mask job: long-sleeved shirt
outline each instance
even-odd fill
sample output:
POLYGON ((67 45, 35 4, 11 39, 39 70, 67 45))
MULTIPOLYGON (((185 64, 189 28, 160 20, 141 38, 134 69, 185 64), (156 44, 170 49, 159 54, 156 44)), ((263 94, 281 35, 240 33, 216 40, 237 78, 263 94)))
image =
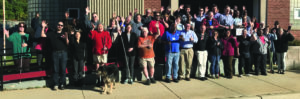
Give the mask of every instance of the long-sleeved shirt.
POLYGON ((143 26, 143 23, 139 22, 134 22, 132 25, 132 32, 134 32, 137 36, 137 37, 141 36, 142 30, 139 28, 143 26))
POLYGON ((219 21, 220 24, 226 26, 232 26, 234 22, 234 20, 232 16, 228 14, 229 15, 224 15, 226 14, 222 15, 221 14, 219 21))
POLYGON ((290 33, 284 33, 280 36, 281 35, 278 35, 278 39, 274 41, 275 49, 276 52, 279 53, 287 52, 288 48, 288 43, 289 41, 293 41, 295 39, 293 35, 290 33))
POLYGON ((99 55, 106 54, 108 53, 108 49, 110 49, 112 45, 112 42, 109 32, 105 31, 101 32, 95 31, 91 31, 89 35, 90 38, 93 42, 93 53, 99 55), (104 46, 108 48, 107 49, 106 51, 103 50, 104 46))
POLYGON ((269 51, 275 52, 275 49, 274 40, 277 40, 277 36, 276 33, 269 33, 265 35, 268 37, 270 44, 269 49, 271 50, 269 51))
POLYGON ((12 42, 13 46, 13 50, 14 56, 13 54, 13 59, 28 58, 32 57, 30 56, 32 55, 28 52, 30 52, 30 48, 29 44, 30 45, 28 41, 29 41, 29 34, 27 34, 21 35, 20 33, 16 32, 15 32, 8 38, 6 39, 11 42, 12 42), (23 42, 24 43, 26 43, 29 45, 25 47, 22 47, 23 42), (19 55, 19 53, 24 53, 23 55, 19 55))
POLYGON ((166 52, 171 53, 176 53, 180 52, 180 46, 179 37, 181 33, 178 31, 174 32, 176 33, 171 33, 168 31, 166 31, 162 37, 162 40, 167 42, 171 42, 171 44, 168 44, 164 47, 166 47, 165 50, 166 52))
POLYGON ((214 18, 218 20, 219 22, 219 18, 223 15, 219 13, 215 13, 214 16, 214 18))
POLYGON ((208 46, 207 48, 208 45, 207 42, 209 38, 208 34, 206 33, 205 32, 203 36, 202 33, 198 33, 196 34, 198 38, 198 42, 195 44, 194 49, 198 51, 203 51, 207 50, 208 46))
POLYGON ((236 39, 233 39, 233 36, 228 37, 230 38, 223 38, 221 39, 224 46, 224 48, 222 54, 224 56, 234 56, 235 52, 234 54, 234 48, 238 48, 238 43, 236 39))
POLYGON ((97 27, 100 23, 100 21, 96 22, 95 22, 91 20, 89 20, 88 15, 85 15, 84 18, 85 27, 90 30, 92 30, 93 27, 92 24, 95 26, 95 31, 97 27))
MULTIPOLYGON (((158 31, 157 30, 155 26, 155 24, 158 22, 156 20, 152 20, 149 24, 149 32, 152 32, 154 35, 157 34, 158 31)), ((159 22, 159 24, 160 36, 162 36, 164 34, 165 30, 164 25, 159 22)))
POLYGON ((184 41, 180 41, 180 47, 183 48, 192 48, 193 47, 193 43, 197 43, 198 42, 198 38, 194 31, 191 30, 187 31, 185 30, 181 32, 182 37, 183 35, 184 41), (189 39, 193 38, 195 40, 192 41, 189 39))

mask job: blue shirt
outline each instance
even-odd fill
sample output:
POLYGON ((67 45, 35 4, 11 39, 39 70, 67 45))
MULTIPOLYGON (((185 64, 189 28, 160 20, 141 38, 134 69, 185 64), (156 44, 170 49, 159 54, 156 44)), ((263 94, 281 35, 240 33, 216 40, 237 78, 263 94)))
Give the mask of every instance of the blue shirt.
POLYGON ((193 47, 193 43, 197 43, 198 42, 198 38, 194 31, 191 30, 187 31, 185 30, 181 32, 182 37, 183 35, 184 41, 180 41, 180 47, 183 48, 192 48, 193 47), (189 39, 191 38, 193 37, 194 40, 192 41, 189 39))
POLYGON ((180 44, 179 40, 180 32, 178 31, 177 30, 174 34, 169 32, 170 31, 167 31, 163 34, 162 39, 164 41, 171 42, 171 44, 166 44, 165 48, 166 46, 165 51, 168 52, 176 53, 180 52, 180 48, 179 50, 180 44))
POLYGON ((275 49, 274 40, 277 40, 277 36, 276 33, 272 34, 273 33, 270 33, 266 34, 266 35, 271 43, 270 42, 270 46, 269 46, 271 51, 274 52, 275 52, 275 49))
POLYGON ((219 22, 219 19, 222 15, 220 13, 216 13, 214 16, 214 18, 218 20, 219 22))
POLYGON ((232 26, 234 22, 234 20, 232 16, 228 14, 229 15, 225 15, 225 14, 221 16, 220 17, 219 22, 221 25, 228 26, 232 26))

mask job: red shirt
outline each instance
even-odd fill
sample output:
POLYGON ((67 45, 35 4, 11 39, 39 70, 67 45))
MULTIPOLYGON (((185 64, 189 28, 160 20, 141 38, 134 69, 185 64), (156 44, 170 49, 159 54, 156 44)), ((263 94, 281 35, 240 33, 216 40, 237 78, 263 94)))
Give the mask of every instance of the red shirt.
MULTIPOLYGON (((154 36, 156 33, 157 35, 157 30, 155 26, 155 24, 158 22, 156 20, 152 20, 149 24, 149 32, 152 32, 154 36)), ((159 22, 159 24, 160 36, 162 36, 164 34, 165 30, 164 25, 159 22)))
POLYGON ((90 32, 89 36, 93 42, 93 47, 92 51, 93 53, 98 55, 107 54, 108 52, 108 50, 103 50, 104 46, 105 46, 109 49, 111 48, 112 44, 111 38, 109 32, 105 31, 101 32, 101 33, 97 31, 91 31, 91 34, 90 32))

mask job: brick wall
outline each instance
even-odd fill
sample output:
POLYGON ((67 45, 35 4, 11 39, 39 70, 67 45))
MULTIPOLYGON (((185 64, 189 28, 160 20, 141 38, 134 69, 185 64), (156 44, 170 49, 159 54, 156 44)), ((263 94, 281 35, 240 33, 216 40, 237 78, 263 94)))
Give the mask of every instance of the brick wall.
MULTIPOLYGON (((272 29, 274 25, 274 23, 277 19, 278 20, 280 24, 281 27, 285 29, 287 29, 289 24, 290 24, 289 20, 290 16, 290 0, 268 0, 267 11, 268 9, 267 14, 267 21, 268 21, 267 23, 272 29)), ((291 32, 295 37, 298 40, 300 40, 300 31, 291 31, 291 32)))
MULTIPOLYGON (((160 11, 160 8, 161 8, 161 0, 144 0, 144 8, 146 10, 146 9, 151 8, 151 9, 154 9, 155 7, 156 11, 160 11)), ((145 12, 146 12, 146 11, 145 12)))

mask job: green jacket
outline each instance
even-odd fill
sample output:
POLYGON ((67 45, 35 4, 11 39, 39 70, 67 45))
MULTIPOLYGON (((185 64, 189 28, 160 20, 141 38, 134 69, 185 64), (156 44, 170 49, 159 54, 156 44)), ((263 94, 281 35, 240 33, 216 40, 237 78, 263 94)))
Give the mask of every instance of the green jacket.
POLYGON ((21 57, 24 58, 31 58, 30 49, 28 42, 29 40, 29 34, 24 33, 26 34, 23 36, 26 36, 22 38, 22 34, 21 36, 18 32, 14 32, 13 34, 9 36, 10 37, 6 39, 11 42, 12 42, 13 46, 13 59, 20 59, 21 57), (22 43, 27 43, 28 45, 27 47, 23 47, 22 49, 22 43), (21 55, 19 53, 26 53, 21 55))

